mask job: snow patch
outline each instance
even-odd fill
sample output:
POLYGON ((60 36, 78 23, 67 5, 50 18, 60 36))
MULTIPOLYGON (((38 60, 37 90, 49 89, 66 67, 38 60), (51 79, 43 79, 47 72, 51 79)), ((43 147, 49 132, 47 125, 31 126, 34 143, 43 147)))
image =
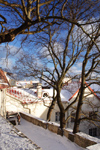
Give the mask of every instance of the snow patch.
POLYGON ((87 147, 88 150, 100 150, 100 143, 87 147))
POLYGON ((85 149, 80 147, 74 143, 72 142, 64 136, 63 137, 54 133, 49 131, 50 130, 45 130, 44 128, 37 126, 27 121, 22 118, 21 119, 21 124, 22 125, 18 126, 19 125, 15 126, 29 138, 44 150, 85 150, 85 149))
POLYGON ((13 147, 13 150, 24 150, 28 149, 35 150, 37 149, 37 146, 30 141, 32 140, 30 140, 21 132, 8 122, 7 120, 0 116, 0 150, 12 150, 13 147))

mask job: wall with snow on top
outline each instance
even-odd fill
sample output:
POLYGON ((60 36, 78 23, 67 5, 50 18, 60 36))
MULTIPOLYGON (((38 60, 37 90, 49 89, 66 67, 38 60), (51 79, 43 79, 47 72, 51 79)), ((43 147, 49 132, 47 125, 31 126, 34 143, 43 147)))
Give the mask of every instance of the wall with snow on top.
POLYGON ((72 133, 72 129, 69 128, 65 129, 61 132, 60 131, 59 124, 58 124, 51 122, 47 122, 41 119, 35 117, 31 115, 21 112, 21 114, 22 118, 23 118, 28 121, 34 124, 42 127, 51 131, 52 132, 53 132, 57 134, 63 135, 69 139, 70 140, 74 142, 81 147, 86 148, 86 147, 90 148, 88 147, 92 145, 94 146, 94 144, 100 144, 100 139, 92 137, 88 135, 81 132, 74 134, 72 133))

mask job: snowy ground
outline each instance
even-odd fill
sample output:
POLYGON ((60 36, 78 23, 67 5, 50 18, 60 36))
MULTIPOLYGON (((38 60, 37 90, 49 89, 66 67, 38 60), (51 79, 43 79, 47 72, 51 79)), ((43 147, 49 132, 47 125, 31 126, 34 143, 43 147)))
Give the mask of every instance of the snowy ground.
MULTIPOLYGON (((17 130, 14 126, 10 124, 7 120, 0 116, 0 150, 37 150, 37 149, 38 147, 34 144, 30 141, 32 140, 30 140, 23 135, 25 134, 23 134, 17 130)), ((40 150, 40 148, 38 149, 39 150, 40 150)))
POLYGON ((17 128, 22 132, 30 139, 40 147, 44 150, 85 150, 69 140, 65 137, 63 137, 54 133, 50 132, 49 130, 45 130, 44 128, 37 126, 27 121, 22 118, 21 119, 21 125, 17 125, 16 128, 17 128))

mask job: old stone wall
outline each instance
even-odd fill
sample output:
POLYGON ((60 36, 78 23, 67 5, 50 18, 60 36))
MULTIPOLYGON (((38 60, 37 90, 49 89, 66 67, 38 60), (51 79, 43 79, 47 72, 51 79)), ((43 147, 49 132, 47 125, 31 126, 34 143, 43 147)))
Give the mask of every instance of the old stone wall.
MULTIPOLYGON (((67 128, 69 129, 64 129, 63 132, 63 136, 67 136, 65 137, 67 138, 73 142, 74 142, 78 145, 84 148, 87 148, 88 146, 88 150, 90 145, 92 148, 92 144, 93 146, 99 144, 100 144, 100 139, 92 137, 88 135, 81 132, 79 133, 74 134, 72 133, 72 129, 71 129, 67 128)), ((59 129, 59 124, 58 124, 51 122, 47 122, 41 119, 35 117, 29 114, 23 113, 21 111, 21 117, 30 122, 34 124, 42 127, 51 131, 51 132, 55 132, 54 133, 62 135, 62 132, 59 131, 60 127, 59 129)))

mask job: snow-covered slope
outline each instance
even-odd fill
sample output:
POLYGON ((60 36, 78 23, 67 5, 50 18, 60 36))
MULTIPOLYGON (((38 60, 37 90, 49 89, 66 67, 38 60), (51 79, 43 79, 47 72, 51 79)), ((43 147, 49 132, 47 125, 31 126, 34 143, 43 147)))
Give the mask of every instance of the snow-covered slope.
MULTIPOLYGON (((0 150, 37 150, 37 149, 38 147, 33 143, 28 138, 23 135, 25 134, 23 134, 15 128, 14 127, 14 126, 10 124, 7 120, 0 116, 0 150)), ((40 148, 38 149, 39 150, 40 150, 40 148)))
POLYGON ((30 139, 34 142, 44 150, 84 150, 84 149, 80 147, 66 138, 66 137, 63 136, 63 137, 54 133, 50 132, 50 131, 43 128, 35 125, 27 121, 22 118, 21 119, 21 125, 17 125, 16 127, 22 132, 30 139))

